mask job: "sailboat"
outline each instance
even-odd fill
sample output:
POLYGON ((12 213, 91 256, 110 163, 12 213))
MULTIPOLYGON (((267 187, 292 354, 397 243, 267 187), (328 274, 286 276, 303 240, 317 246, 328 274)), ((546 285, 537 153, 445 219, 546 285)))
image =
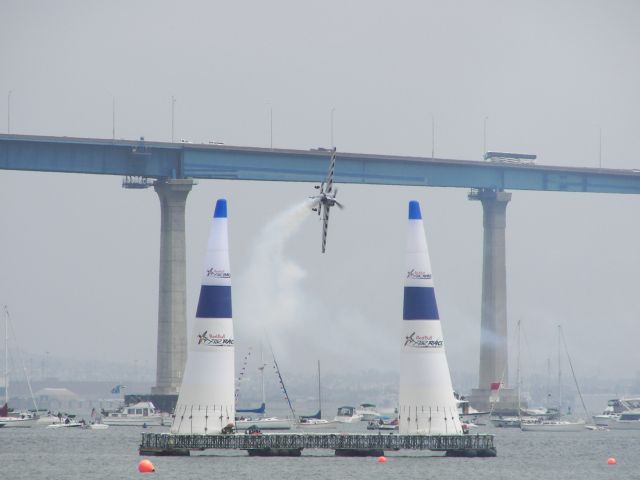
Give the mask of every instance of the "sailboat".
MULTIPOLYGON (((547 432, 578 432, 585 429, 585 420, 573 421, 558 419, 544 419, 540 418, 530 422, 521 422, 521 431, 538 432, 542 431, 547 432)), ((559 389, 561 389, 561 342, 564 338, 561 326, 559 324, 558 329, 558 377, 559 389)), ((584 408, 586 413, 586 408, 576 380, 569 354, 565 344, 565 350, 567 354, 571 368, 574 380, 584 408)), ((561 405, 558 406, 560 411, 561 405)))
MULTIPOLYGON (((4 306, 5 314, 5 358, 4 381, 5 404, 0 409, 0 427, 9 428, 25 428, 30 427, 36 424, 38 419, 37 415, 29 413, 22 413, 11 415, 9 415, 8 403, 9 397, 9 371, 8 336, 9 314, 7 306, 4 306)), ((29 381, 28 383, 31 391, 31 387, 29 381)))
MULTIPOLYGON (((262 403, 260 407, 256 409, 240 409, 236 408, 236 413, 256 413, 261 415, 257 418, 240 416, 236 418, 235 424, 236 430, 246 430, 254 427, 260 430, 290 430, 292 426, 290 420, 286 418, 270 417, 264 416, 266 409, 264 374, 264 370, 267 364, 265 364, 261 353, 261 365, 259 369, 261 372, 262 394, 262 403)), ((284 385, 274 356, 273 355, 274 366, 280 379, 281 384, 284 390, 284 385)), ((289 401, 290 408, 292 406, 289 401)))
POLYGON ((335 428, 337 422, 324 419, 322 419, 322 406, 321 385, 320 362, 318 359, 318 403, 319 401, 318 411, 314 415, 302 416, 299 417, 299 421, 296 426, 303 429, 330 428, 335 428))

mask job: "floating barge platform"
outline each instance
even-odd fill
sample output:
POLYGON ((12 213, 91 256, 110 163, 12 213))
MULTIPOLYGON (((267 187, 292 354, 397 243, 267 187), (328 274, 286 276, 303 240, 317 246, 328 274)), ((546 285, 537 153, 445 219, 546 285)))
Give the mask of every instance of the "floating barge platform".
POLYGON ((165 433, 143 433, 139 453, 146 456, 189 456, 191 451, 202 451, 211 449, 222 450, 246 450, 250 456, 300 456, 303 449, 317 449, 334 450, 337 456, 381 456, 385 451, 410 450, 426 450, 444 452, 446 456, 463 457, 495 457, 497 452, 493 442, 494 436, 489 434, 461 435, 338 434, 334 433, 306 433, 262 434, 257 435, 241 434, 219 435, 177 435, 165 433))

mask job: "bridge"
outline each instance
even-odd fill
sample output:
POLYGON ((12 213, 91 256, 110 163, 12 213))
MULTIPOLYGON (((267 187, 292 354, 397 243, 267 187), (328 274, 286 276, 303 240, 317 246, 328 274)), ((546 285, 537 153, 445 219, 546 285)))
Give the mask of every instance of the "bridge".
MULTIPOLYGON (((305 150, 274 149, 202 144, 153 142, 144 140, 118 140, 20 135, 0 135, 0 169, 7 170, 114 175, 126 177, 123 186, 133 188, 153 186, 160 199, 161 221, 157 375, 153 393, 163 395, 177 393, 186 359, 186 336, 185 209, 187 196, 197 179, 223 179, 265 181, 320 182, 325 178, 329 152, 323 149, 305 150)), ((470 200, 480 201, 483 208, 483 273, 481 318, 482 330, 478 389, 475 393, 477 405, 483 408, 481 398, 488 398, 490 384, 507 377, 507 344, 505 243, 506 209, 512 194, 508 190, 640 194, 640 171, 566 167, 526 164, 338 152, 335 182, 340 183, 466 188, 471 189, 470 200), (492 337, 502 341, 487 341, 492 337)))

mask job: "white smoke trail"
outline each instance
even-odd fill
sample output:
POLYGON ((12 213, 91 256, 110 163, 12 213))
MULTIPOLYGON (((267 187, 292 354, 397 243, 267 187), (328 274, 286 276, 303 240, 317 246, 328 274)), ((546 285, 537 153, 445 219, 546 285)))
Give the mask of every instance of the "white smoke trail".
POLYGON ((276 333, 288 324, 300 317, 304 301, 300 283, 306 276, 305 270, 285 255, 286 243, 301 227, 305 219, 310 217, 313 201, 309 199, 278 215, 264 227, 256 239, 248 269, 239 278, 238 284, 241 301, 238 306, 238 317, 243 326, 238 330, 243 330, 248 327, 252 329, 250 340, 257 340, 266 331, 276 333))
MULTIPOLYGON (((314 370, 316 359, 321 358, 325 366, 324 371, 343 370, 347 364, 356 369, 368 368, 382 362, 385 366, 397 361, 392 353, 392 361, 384 361, 388 356, 378 350, 384 328, 372 328, 371 319, 366 318, 352 306, 336 305, 326 298, 326 292, 321 290, 314 295, 305 287, 307 272, 291 258, 287 246, 304 223, 305 219, 313 217, 311 209, 314 201, 308 200, 281 213, 268 223, 256 237, 247 269, 237 276, 234 285, 237 290, 239 301, 234 304, 238 345, 242 352, 250 346, 257 348, 263 343, 267 363, 269 357, 265 334, 268 335, 284 375, 295 371, 314 370)), ((320 248, 320 241, 309 248, 320 248)))

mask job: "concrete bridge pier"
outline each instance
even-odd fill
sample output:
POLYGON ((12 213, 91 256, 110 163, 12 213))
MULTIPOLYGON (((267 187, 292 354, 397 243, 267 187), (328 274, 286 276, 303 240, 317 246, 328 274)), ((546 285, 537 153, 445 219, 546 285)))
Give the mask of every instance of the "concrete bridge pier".
MULTIPOLYGON (((506 220, 506 208, 511 198, 511 193, 496 189, 477 189, 469 193, 469 199, 481 201, 483 209, 483 227, 484 231, 483 248, 482 298, 481 317, 481 336, 478 389, 474 389, 469 399, 474 408, 485 410, 490 409, 491 383, 508 382, 508 337, 506 301, 506 244, 505 240, 506 220)), ((517 411, 517 398, 515 390, 502 388, 499 393, 499 401, 493 406, 498 411, 508 412, 515 406, 517 411)))
POLYGON ((195 182, 191 179, 163 179, 155 182, 154 188, 159 197, 161 208, 161 233, 159 285, 158 331, 156 384, 152 389, 152 395, 176 395, 179 390, 186 361, 186 332, 187 328, 186 315, 186 261, 185 216, 186 199, 195 182))

